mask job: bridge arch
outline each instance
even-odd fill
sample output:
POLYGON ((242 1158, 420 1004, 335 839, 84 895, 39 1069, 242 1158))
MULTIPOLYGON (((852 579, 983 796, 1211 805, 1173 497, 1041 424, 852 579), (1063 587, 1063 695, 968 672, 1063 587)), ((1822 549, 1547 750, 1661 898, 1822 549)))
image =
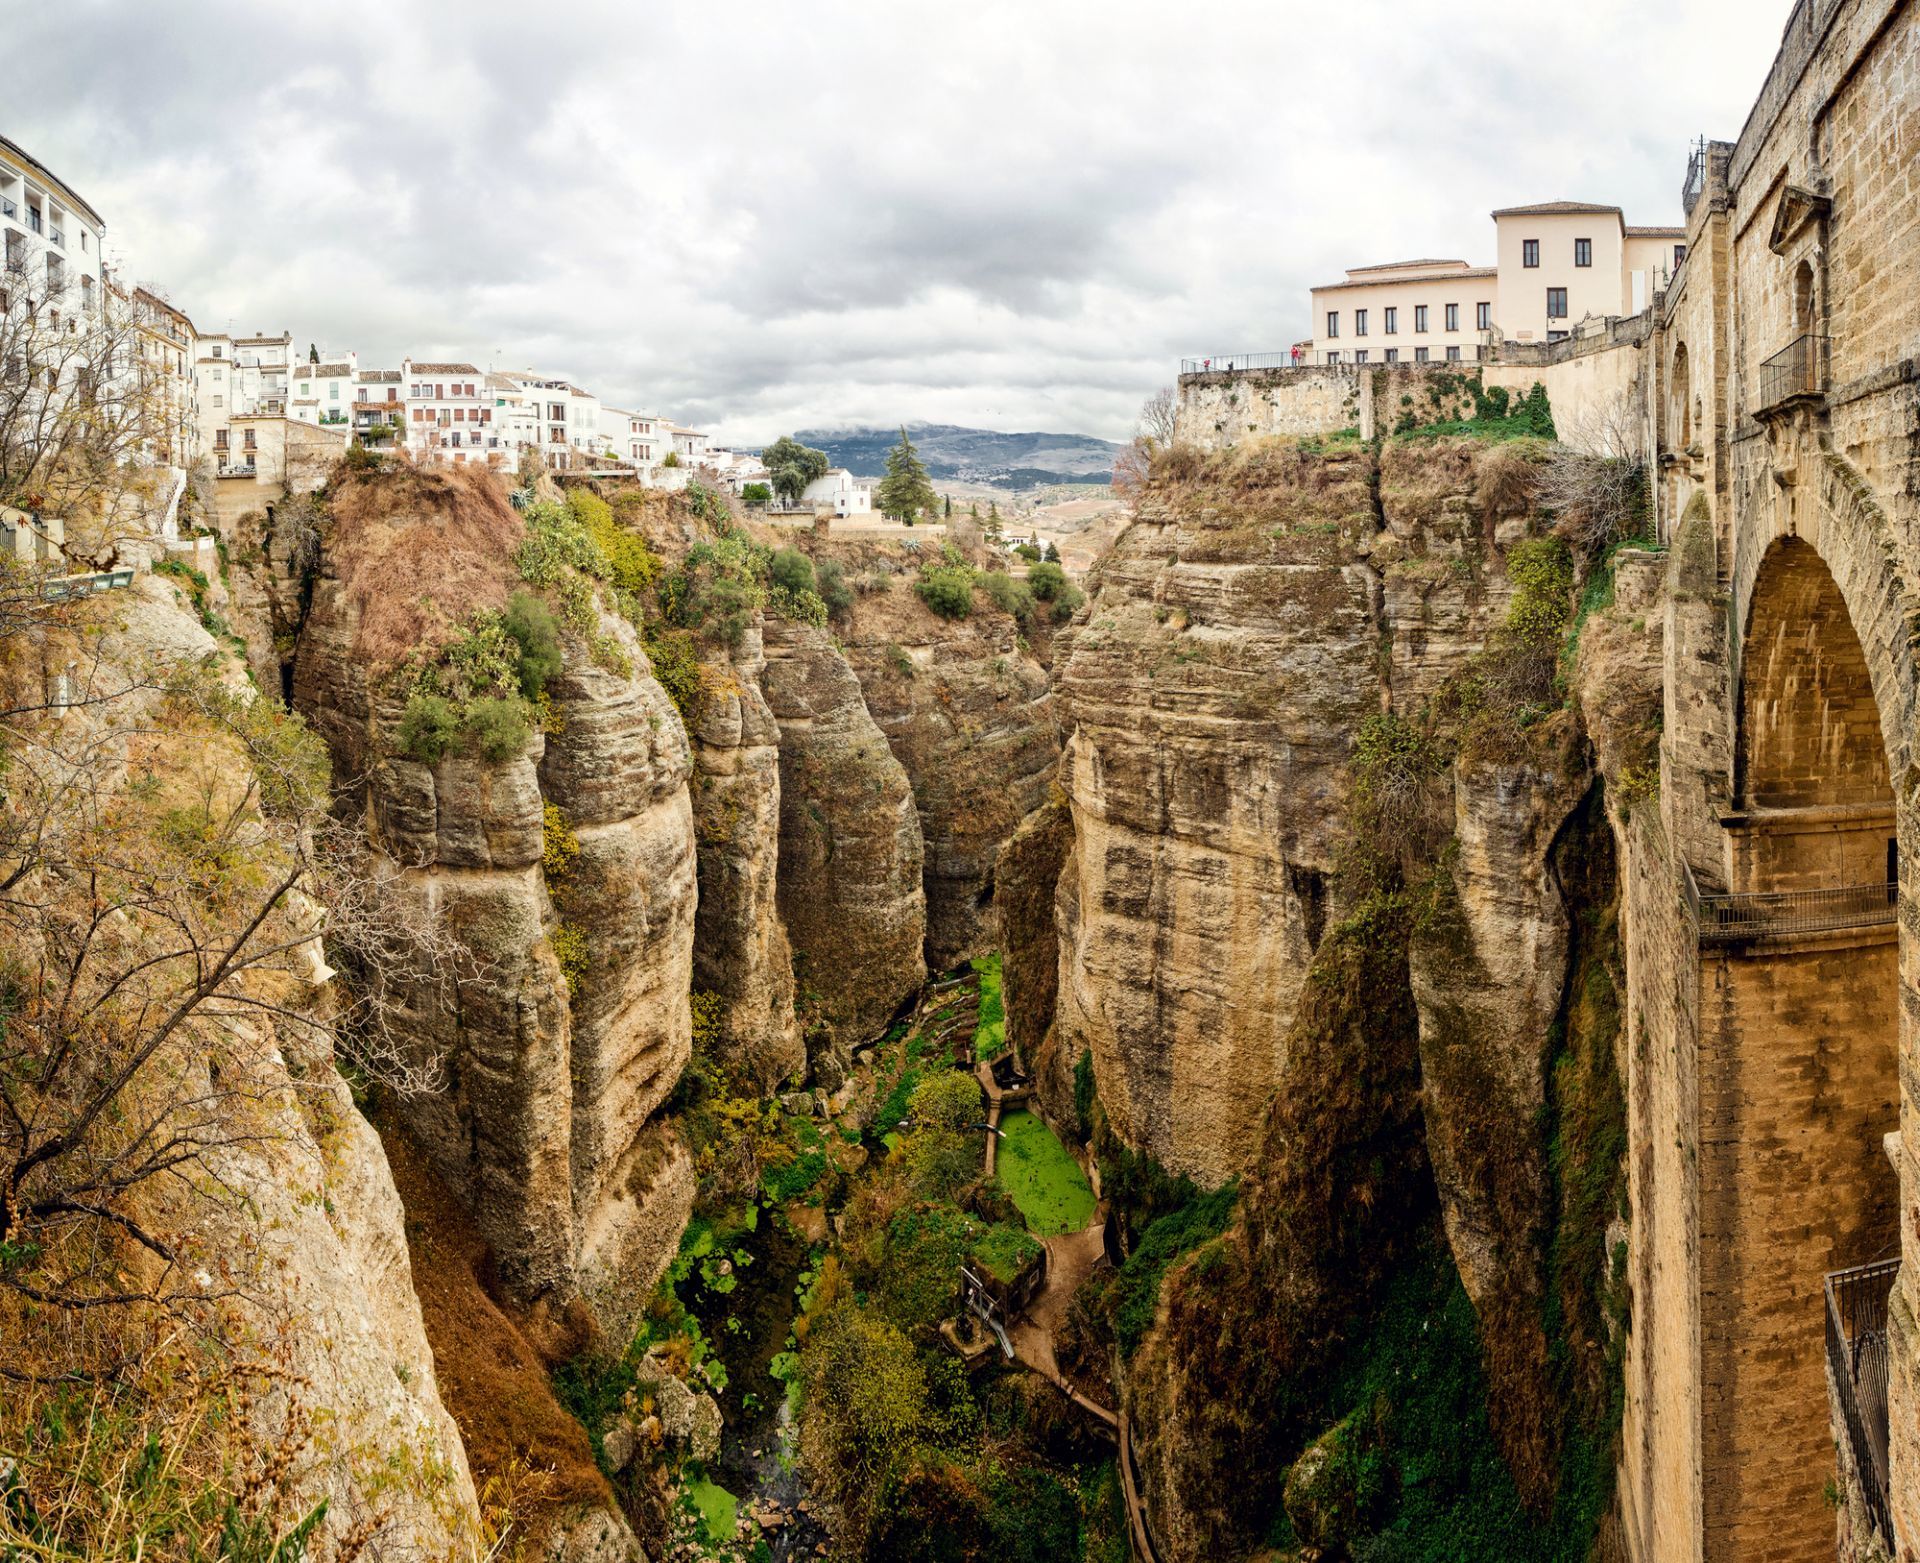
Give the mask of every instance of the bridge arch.
MULTIPOLYGON (((1899 918, 1901 866, 1919 850, 1911 759, 1920 617, 1884 514, 1850 465, 1810 433, 1785 435, 1769 478, 1741 515, 1734 572, 1735 744, 1720 924, 1702 920, 1700 1065, 1700 1320, 1704 1516, 1709 1559, 1831 1547, 1832 1525, 1804 1471, 1826 1474, 1831 1453, 1823 1298, 1828 1275, 1897 1255, 1900 1249, 1902 1058, 1912 1058, 1918 952, 1899 918), (1770 1428, 1756 1444, 1741 1429, 1770 1428)), ((1872 1390, 1884 1408, 1889 1390, 1883 1366, 1872 1390)), ((1884 1305, 1888 1275, 1872 1272, 1884 1305)))

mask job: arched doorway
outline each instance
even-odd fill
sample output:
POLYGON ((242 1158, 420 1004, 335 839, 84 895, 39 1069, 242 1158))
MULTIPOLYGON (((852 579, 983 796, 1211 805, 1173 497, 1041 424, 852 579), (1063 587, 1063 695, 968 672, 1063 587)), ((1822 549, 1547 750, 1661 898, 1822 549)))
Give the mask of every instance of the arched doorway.
MULTIPOLYGON (((1895 803, 1870 665, 1837 581, 1813 544, 1790 535, 1769 544, 1750 591, 1739 678, 1734 809, 1725 817, 1727 894, 1704 897, 1701 924, 1700 1139, 1700 1299, 1705 1557, 1815 1556, 1833 1547, 1833 1515, 1821 1496, 1834 1448, 1827 1396, 1826 1277, 1898 1254, 1899 1177, 1885 1141, 1899 1126, 1900 975, 1888 846, 1895 833, 1895 803)), ((1891 1270, 1875 1271, 1881 1331, 1891 1270)), ((1871 1390, 1885 1407, 1884 1354, 1871 1390)))
POLYGON ((1687 346, 1682 341, 1674 350, 1670 380, 1670 396, 1672 443, 1676 449, 1685 450, 1692 442, 1692 407, 1687 346))

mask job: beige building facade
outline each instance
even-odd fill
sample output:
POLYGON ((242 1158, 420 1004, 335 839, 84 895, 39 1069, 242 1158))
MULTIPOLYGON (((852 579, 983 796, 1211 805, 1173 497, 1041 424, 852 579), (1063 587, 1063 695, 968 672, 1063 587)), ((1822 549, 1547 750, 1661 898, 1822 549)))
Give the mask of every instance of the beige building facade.
POLYGON ((1473 266, 1460 259, 1427 259, 1350 268, 1344 280, 1311 290, 1313 336, 1304 347, 1303 359, 1316 364, 1475 361, 1490 359, 1501 342, 1542 343, 1563 340, 1588 322, 1626 317, 1644 310, 1656 292, 1667 286, 1685 252, 1685 231, 1678 227, 1628 227, 1620 207, 1561 200, 1495 210, 1495 266, 1473 266))

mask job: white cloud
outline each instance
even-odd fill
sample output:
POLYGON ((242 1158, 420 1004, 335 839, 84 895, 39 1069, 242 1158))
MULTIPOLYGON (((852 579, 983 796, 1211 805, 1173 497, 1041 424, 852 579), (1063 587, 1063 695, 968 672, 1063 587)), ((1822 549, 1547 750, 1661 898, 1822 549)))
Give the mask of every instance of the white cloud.
POLYGON ((1203 10, 1130 0, 955 4, 766 0, 703 8, 588 0, 544 10, 490 3, 300 13, 235 0, 67 0, 12 21, 9 55, 18 77, 3 132, 43 158, 103 212, 128 273, 159 282, 206 327, 279 328, 386 363, 408 350, 556 368, 617 401, 699 419, 727 437, 757 441, 793 427, 914 419, 1119 436, 1180 354, 1283 347, 1307 331, 1307 288, 1350 265, 1427 253, 1491 260, 1493 206, 1564 196, 1621 203, 1635 222, 1675 221, 1687 142, 1697 133, 1733 138, 1776 47, 1784 0, 1756 27, 1752 0, 1594 0, 1589 5, 1517 8, 1508 0, 1217 3, 1203 10))

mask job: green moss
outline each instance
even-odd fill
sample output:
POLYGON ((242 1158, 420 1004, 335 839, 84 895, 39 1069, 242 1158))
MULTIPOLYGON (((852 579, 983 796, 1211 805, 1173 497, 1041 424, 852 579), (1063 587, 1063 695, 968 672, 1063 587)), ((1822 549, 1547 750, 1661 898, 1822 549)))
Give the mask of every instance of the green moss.
POLYGON ((976 1058, 991 1060, 1005 1049, 1005 1014, 1002 979, 1002 959, 998 951, 970 962, 978 980, 979 1014, 974 1040, 976 1058))
POLYGON ((1044 1236, 1083 1230, 1092 1218, 1097 1202, 1084 1172, 1044 1121, 1028 1111, 1014 1111, 1003 1116, 996 1174, 1031 1229, 1044 1236))
POLYGON ((735 1495, 703 1476, 690 1481, 686 1489, 700 1516, 702 1527, 709 1541, 721 1545, 733 1539, 737 1523, 737 1501, 735 1495))
POLYGON ((1136 1244, 1107 1290, 1107 1306, 1121 1350, 1130 1356, 1154 1322, 1163 1275, 1175 1260, 1224 1232, 1232 1218, 1237 1198, 1236 1186, 1229 1184, 1154 1220, 1136 1244))

